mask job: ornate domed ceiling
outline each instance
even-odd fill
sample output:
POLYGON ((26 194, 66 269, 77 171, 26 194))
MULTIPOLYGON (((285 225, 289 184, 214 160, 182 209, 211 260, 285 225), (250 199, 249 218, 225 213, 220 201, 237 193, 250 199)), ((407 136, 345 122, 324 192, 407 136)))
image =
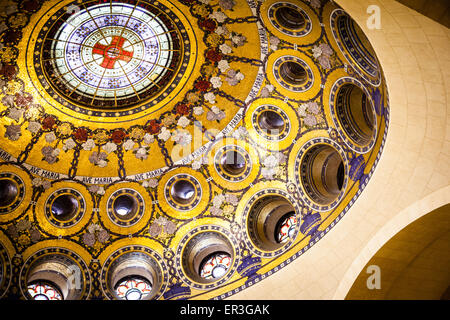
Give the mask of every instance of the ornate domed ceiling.
POLYGON ((255 1, 212 0, 112 1, 7 1, 0 4, 0 75, 1 97, 0 112, 0 297, 12 299, 222 299, 270 276, 313 247, 345 214, 368 184, 383 149, 389 119, 388 96, 382 69, 369 42, 357 24, 336 4, 325 0, 255 1))

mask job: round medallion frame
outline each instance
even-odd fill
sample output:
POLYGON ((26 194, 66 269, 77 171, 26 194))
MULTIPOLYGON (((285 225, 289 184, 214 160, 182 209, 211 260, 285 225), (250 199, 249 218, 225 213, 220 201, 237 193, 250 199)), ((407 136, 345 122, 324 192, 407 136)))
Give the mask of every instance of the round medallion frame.
POLYGON ((295 243, 300 232, 299 232, 302 219, 301 218, 301 208, 297 200, 292 197, 286 190, 274 187, 269 187, 265 188, 265 185, 257 185, 247 193, 251 195, 242 208, 242 215, 240 219, 242 226, 243 240, 247 248, 254 254, 262 258, 274 258, 280 256, 285 252, 295 243), (297 226, 295 227, 294 236, 284 243, 278 249, 271 251, 266 251, 261 249, 255 244, 256 240, 251 237, 248 230, 248 225, 252 222, 250 212, 256 201, 264 197, 273 195, 282 197, 291 204, 295 211, 295 215, 297 219, 297 226))
POLYGON ((344 142, 349 148, 358 153, 366 153, 370 151, 374 147, 378 133, 378 122, 375 109, 374 103, 370 93, 366 86, 356 79, 351 77, 342 77, 336 81, 333 85, 331 89, 329 101, 331 117, 337 131, 344 142), (340 89, 344 86, 350 84, 351 84, 357 87, 363 91, 369 104, 370 109, 373 114, 374 123, 372 136, 369 143, 365 145, 360 145, 355 142, 345 131, 341 122, 338 118, 337 113, 339 112, 336 108, 345 108, 342 104, 338 99, 337 95, 340 89))
POLYGON ((83 10, 93 4, 99 4, 95 0, 84 2, 80 5, 79 1, 66 0, 52 6, 45 5, 46 11, 41 14, 45 19, 40 18, 31 31, 31 36, 26 43, 27 49, 25 58, 28 63, 27 75, 32 79, 37 79, 39 84, 33 84, 45 102, 62 113, 87 121, 97 121, 99 116, 105 123, 115 123, 119 117, 123 121, 135 120, 136 116, 140 117, 158 110, 171 100, 182 90, 193 71, 193 67, 196 63, 197 53, 197 39, 191 34, 192 26, 183 12, 170 3, 164 4, 160 2, 151 2, 147 0, 126 2, 132 6, 138 4, 142 7, 149 10, 155 10, 167 18, 173 28, 175 26, 180 46, 172 50, 179 50, 180 62, 175 69, 172 69, 173 75, 166 84, 160 86, 156 95, 151 95, 132 104, 135 106, 123 110, 107 108, 99 109, 83 106, 79 101, 67 100, 51 83, 50 78, 47 77, 42 65, 43 50, 49 47, 44 40, 47 33, 56 22, 62 17, 67 17, 67 7, 74 6, 83 10))
POLYGON ((118 259, 123 255, 132 252, 136 252, 144 254, 148 256, 156 262, 160 272, 159 275, 161 278, 161 286, 157 291, 151 299, 156 300, 160 298, 166 290, 169 283, 169 276, 168 269, 164 260, 160 255, 160 254, 153 250, 148 247, 141 245, 130 245, 118 249, 108 256, 102 266, 100 277, 100 285, 102 290, 104 294, 108 299, 113 300, 117 298, 109 291, 108 278, 108 273, 112 263, 118 259))
POLYGON ((176 253, 176 270, 181 280, 189 286, 201 290, 209 290, 220 286, 224 284, 233 276, 237 269, 241 259, 241 253, 239 243, 228 229, 218 225, 207 224, 190 229, 181 239, 177 246, 176 253), (199 283, 189 278, 183 268, 182 254, 185 247, 192 238, 201 233, 206 233, 208 232, 215 232, 228 239, 234 252, 233 257, 234 258, 230 268, 224 276, 215 281, 207 283, 199 283))
POLYGON ((349 179, 349 164, 346 153, 340 145, 335 141, 325 137, 318 137, 310 140, 303 145, 298 152, 296 156, 293 170, 296 183, 299 186, 298 191, 299 191, 301 200, 309 207, 320 212, 324 212, 332 210, 337 207, 345 195, 349 179), (333 148, 340 156, 344 165, 344 179, 343 183, 342 188, 339 194, 330 204, 324 205, 319 204, 315 202, 308 196, 304 186, 302 182, 301 174, 300 173, 302 168, 301 167, 304 155, 313 147, 320 144, 327 145, 333 148))

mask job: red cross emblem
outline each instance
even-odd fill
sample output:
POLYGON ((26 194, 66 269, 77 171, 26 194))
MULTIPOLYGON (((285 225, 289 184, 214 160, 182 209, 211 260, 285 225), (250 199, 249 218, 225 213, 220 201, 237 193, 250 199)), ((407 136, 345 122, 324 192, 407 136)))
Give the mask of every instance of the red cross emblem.
POLYGON ((124 37, 114 36, 111 44, 107 45, 103 45, 99 43, 96 44, 93 49, 93 54, 98 54, 104 56, 104 58, 102 62, 101 67, 108 69, 113 69, 116 61, 121 60, 127 62, 131 61, 133 56, 133 52, 123 50, 123 45, 126 40, 124 37))

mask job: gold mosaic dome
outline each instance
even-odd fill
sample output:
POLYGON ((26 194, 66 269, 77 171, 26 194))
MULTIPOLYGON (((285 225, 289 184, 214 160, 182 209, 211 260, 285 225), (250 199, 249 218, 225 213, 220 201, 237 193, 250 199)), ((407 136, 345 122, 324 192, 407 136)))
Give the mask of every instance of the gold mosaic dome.
POLYGON ((0 118, 0 298, 14 299, 223 299, 281 270, 320 240, 345 214, 369 182, 384 146, 389 118, 388 96, 382 70, 368 39, 350 16, 333 2, 322 0, 252 0, 72 1, 7 1, 0 4, 0 118))

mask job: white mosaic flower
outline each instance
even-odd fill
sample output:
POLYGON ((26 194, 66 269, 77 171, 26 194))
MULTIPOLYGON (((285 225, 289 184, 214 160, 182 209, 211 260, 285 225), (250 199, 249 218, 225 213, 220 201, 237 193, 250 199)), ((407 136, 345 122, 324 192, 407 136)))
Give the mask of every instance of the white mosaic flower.
POLYGON ((214 216, 221 216, 223 214, 223 210, 217 207, 214 206, 210 208, 210 213, 214 216))
POLYGON ((153 178, 148 180, 148 184, 150 188, 156 188, 158 185, 158 180, 153 178))
POLYGON ((96 145, 95 146, 95 141, 93 139, 89 139, 84 143, 82 144, 83 150, 87 151, 91 151, 96 145))
POLYGON ((105 193, 105 191, 104 187, 101 186, 101 188, 100 186, 97 192, 97 194, 102 195, 106 194, 105 193))
POLYGON ((233 137, 234 138, 238 140, 243 139, 248 135, 247 129, 245 127, 241 126, 234 131, 232 135, 233 137))
POLYGON ((307 115, 304 119, 304 122, 306 126, 311 127, 315 126, 317 124, 317 120, 315 116, 311 115, 307 115))
POLYGON ((65 151, 72 150, 76 145, 75 141, 71 138, 67 139, 69 140, 66 140, 63 146, 63 151, 65 151))
POLYGON ((105 160, 99 160, 96 165, 100 167, 101 168, 103 168, 107 166, 108 162, 105 160))
POLYGON ((224 54, 230 54, 232 52, 232 48, 228 45, 225 43, 224 43, 219 46, 220 51, 224 54))
POLYGON ((194 114, 198 116, 202 115, 204 112, 203 107, 199 106, 198 107, 194 107, 193 110, 194 114))
POLYGON ((266 157, 264 161, 263 160, 263 165, 268 168, 274 168, 278 166, 279 164, 279 158, 274 155, 269 155, 271 156, 266 157))
POLYGON ((229 34, 229 30, 224 26, 220 26, 216 28, 215 33, 221 36, 225 36, 229 34))
POLYGON ((322 54, 322 49, 318 46, 316 46, 318 45, 314 46, 312 50, 314 58, 316 58, 316 59, 320 57, 322 54))
POLYGON ((166 127, 162 127, 161 130, 160 134, 159 132, 158 138, 164 141, 166 141, 171 137, 171 133, 166 127))
POLYGON ((38 187, 41 186, 43 180, 41 179, 43 178, 37 177, 32 180, 32 184, 34 187, 38 187))
POLYGON ((234 206, 238 206, 237 205, 239 202, 239 200, 237 196, 233 194, 226 194, 225 197, 225 201, 229 203, 234 206))
POLYGON ((238 72, 235 76, 235 77, 238 81, 242 81, 245 77, 244 74, 243 74, 240 72, 238 72))
POLYGON ((270 42, 270 49, 274 51, 276 51, 277 50, 280 43, 280 39, 279 38, 275 36, 271 36, 269 40, 270 42))
POLYGON ((221 87, 223 83, 222 82, 221 78, 216 76, 215 77, 211 77, 210 81, 214 88, 216 88, 216 89, 221 87))
POLYGON ((117 150, 117 146, 116 144, 112 142, 109 142, 107 143, 103 146, 102 147, 103 150, 108 154, 117 150))
POLYGON ((33 122, 29 122, 29 124, 27 130, 34 134, 36 134, 41 128, 41 124, 39 122, 31 121, 33 122))
POLYGON ((213 13, 209 15, 209 18, 215 19, 217 22, 222 23, 227 19, 227 16, 221 11, 214 11, 213 13))
POLYGON ((51 133, 47 133, 45 136, 45 139, 47 143, 52 143, 56 140, 56 136, 54 132, 49 132, 51 133))
POLYGON ((223 203, 225 200, 225 196, 223 194, 219 194, 215 196, 213 200, 213 206, 217 208, 220 208, 223 203))
POLYGON ((135 142, 131 139, 129 139, 124 142, 123 147, 125 151, 129 151, 133 149, 135 145, 135 142))
POLYGON ((197 161, 193 161, 191 167, 193 168, 191 169, 198 170, 201 168, 202 164, 201 162, 196 160, 197 161))
POLYGON ((221 111, 217 106, 213 106, 212 105, 211 110, 214 114, 218 115, 221 111))
POLYGON ((144 143, 148 145, 152 144, 155 140, 154 136, 148 133, 146 133, 143 138, 144 143))
POLYGON ((19 122, 22 116, 24 111, 16 108, 11 108, 7 117, 16 121, 17 122, 19 122))
POLYGON ((304 103, 305 104, 301 104, 297 110, 301 118, 302 117, 306 117, 307 115, 306 111, 308 107, 308 104, 304 103))
POLYGON ((229 68, 230 70, 230 66, 227 60, 220 60, 218 63, 218 69, 223 73, 225 73, 229 68))
POLYGON ((272 168, 262 168, 261 171, 262 176, 266 179, 268 180, 272 180, 273 179, 275 174, 275 170, 272 168))
POLYGON ((185 116, 181 116, 183 117, 180 117, 177 123, 177 125, 183 128, 187 127, 190 123, 190 120, 185 116))
POLYGON ((274 85, 268 84, 264 87, 267 88, 267 89, 271 94, 274 90, 274 85))
POLYGON ((313 114, 317 114, 316 115, 320 112, 320 108, 317 102, 309 102, 308 105, 308 111, 313 114))
POLYGON ((185 146, 191 143, 192 139, 192 138, 191 134, 185 131, 177 131, 177 133, 176 134, 172 136, 172 140, 176 142, 178 144, 182 146, 185 146))
POLYGON ((211 104, 215 104, 216 103, 215 98, 216 100, 216 96, 211 92, 207 92, 209 93, 204 94, 204 99, 211 104))
POLYGON ((147 149, 148 148, 142 147, 140 148, 136 151, 135 156, 136 158, 142 160, 146 160, 148 158, 148 154, 147 149))

